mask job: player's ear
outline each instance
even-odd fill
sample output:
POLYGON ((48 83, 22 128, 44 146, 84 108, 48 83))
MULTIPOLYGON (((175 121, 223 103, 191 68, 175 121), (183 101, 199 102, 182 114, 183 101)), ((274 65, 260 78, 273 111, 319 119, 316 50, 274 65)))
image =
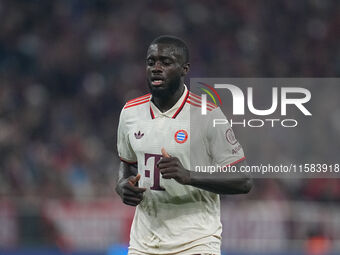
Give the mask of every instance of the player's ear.
POLYGON ((184 76, 189 72, 190 68, 190 63, 185 63, 184 65, 183 63, 182 70, 182 76, 184 76))

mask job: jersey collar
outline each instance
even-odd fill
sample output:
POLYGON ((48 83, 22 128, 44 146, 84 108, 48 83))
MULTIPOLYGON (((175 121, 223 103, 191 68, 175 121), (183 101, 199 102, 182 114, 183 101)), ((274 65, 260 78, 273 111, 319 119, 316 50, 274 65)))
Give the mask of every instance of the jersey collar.
POLYGON ((161 112, 154 104, 150 98, 150 114, 152 119, 158 118, 163 116, 165 117, 172 118, 176 118, 179 113, 180 113, 184 106, 189 94, 189 90, 187 88, 185 84, 184 87, 184 91, 182 95, 176 103, 172 108, 165 112, 161 112))

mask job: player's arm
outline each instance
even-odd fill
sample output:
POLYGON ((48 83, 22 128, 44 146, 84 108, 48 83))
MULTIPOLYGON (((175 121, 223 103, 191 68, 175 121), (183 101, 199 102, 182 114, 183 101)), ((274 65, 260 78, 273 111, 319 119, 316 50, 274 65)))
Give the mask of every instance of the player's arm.
POLYGON ((126 205, 136 206, 142 201, 143 197, 143 192, 147 189, 143 188, 139 188, 138 186, 138 182, 140 178, 140 176, 137 172, 135 165, 126 163, 127 162, 121 162, 120 164, 118 178, 116 185, 116 191, 121 198, 122 199, 123 203, 128 204, 126 205))
MULTIPOLYGON (((177 157, 171 157, 162 147, 162 152, 163 158, 157 163, 163 178, 168 179, 174 178, 178 182, 184 185, 189 185, 219 194, 242 194, 247 193, 251 190, 252 186, 252 179, 248 176, 244 174, 228 174, 221 172, 217 172, 212 174, 208 172, 207 173, 203 172, 190 171, 184 168, 180 161, 177 157)), ((246 165, 245 160, 244 160, 235 165, 238 169, 242 165, 246 165)))
POLYGON ((122 161, 120 164, 116 186, 116 191, 119 195, 124 203, 128 205, 135 206, 141 202, 143 198, 143 192, 146 190, 138 187, 138 182, 141 176, 137 174, 137 165, 136 167, 137 160, 136 156, 131 146, 128 135, 126 121, 126 113, 123 109, 120 116, 119 123, 117 133, 117 147, 119 156, 122 161))

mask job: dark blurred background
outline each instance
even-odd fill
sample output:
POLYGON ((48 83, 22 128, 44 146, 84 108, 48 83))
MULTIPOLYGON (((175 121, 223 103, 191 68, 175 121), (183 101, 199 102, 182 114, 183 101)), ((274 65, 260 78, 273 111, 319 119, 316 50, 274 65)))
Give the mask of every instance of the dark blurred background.
MULTIPOLYGON (((189 45, 191 57, 191 71, 188 77, 337 77, 340 73, 340 2, 319 0, 251 1, 242 0, 220 1, 120 1, 98 0, 0 0, 0 234, 0 255, 24 249, 23 254, 38 254, 31 249, 49 249, 42 254, 53 252, 90 251, 105 254, 110 245, 127 243, 133 209, 122 204, 113 190, 115 175, 119 162, 116 150, 116 133, 120 111, 126 100, 142 95, 147 92, 145 78, 145 56, 148 45, 156 37, 162 34, 176 35, 184 39, 189 45)), ((292 183, 266 179, 256 181, 259 183, 248 197, 224 198, 226 211, 238 208, 242 211, 255 210, 259 216, 257 225, 251 215, 242 215, 252 220, 242 225, 242 232, 225 241, 224 251, 239 254, 254 254, 256 250, 262 254, 303 254, 325 254, 339 249, 340 230, 337 204, 340 200, 340 182, 336 180, 306 180, 292 183), (249 236, 249 232, 266 234, 259 238, 249 236), (269 211, 276 215, 272 220, 268 215, 269 211)), ((246 134, 242 134, 242 140, 247 140, 246 134)))

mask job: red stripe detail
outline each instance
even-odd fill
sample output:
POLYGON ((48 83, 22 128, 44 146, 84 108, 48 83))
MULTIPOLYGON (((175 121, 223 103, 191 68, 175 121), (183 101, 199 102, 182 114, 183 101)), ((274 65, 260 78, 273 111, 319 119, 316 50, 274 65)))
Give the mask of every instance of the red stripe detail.
POLYGON ((201 99, 201 97, 191 92, 190 91, 190 95, 195 97, 199 99, 201 99))
POLYGON ((147 97, 142 99, 136 100, 135 101, 130 103, 126 103, 126 105, 134 104, 135 103, 146 100, 151 98, 151 96, 147 97))
POLYGON ((128 161, 120 157, 120 160, 128 164, 136 164, 137 162, 138 161, 134 162, 128 161))
POLYGON ((138 97, 134 99, 127 101, 126 105, 127 104, 132 103, 140 99, 141 99, 151 96, 150 92, 149 94, 143 95, 145 96, 138 97))
MULTIPOLYGON (((200 100, 195 99, 195 98, 189 96, 188 98, 197 103, 201 104, 202 101, 200 100)), ((214 106, 214 104, 209 102, 208 100, 207 102, 207 106, 210 106, 212 108, 217 108, 215 104, 214 106)))
POLYGON ((190 97, 190 95, 188 98, 195 102, 200 103, 201 103, 201 100, 195 99, 194 97, 190 97))
MULTIPOLYGON (((197 104, 196 104, 188 100, 187 103, 191 104, 192 105, 200 108, 202 106, 197 104)), ((208 112, 209 111, 212 111, 212 109, 207 107, 208 112)))
POLYGON ((188 90, 184 100, 183 101, 181 105, 174 115, 172 117, 173 119, 177 117, 177 116, 180 112, 184 106, 184 105, 188 98, 189 94, 189 90, 188 90))
POLYGON ((195 106, 200 107, 202 106, 197 104, 196 104, 188 100, 187 103, 188 103, 195 106))
POLYGON ((218 98, 221 105, 222 105, 222 102, 220 97, 216 90, 211 86, 207 84, 200 82, 198 83, 200 83, 205 86, 206 86, 212 90, 218 98))
POLYGON ((149 102, 149 99, 148 99, 145 101, 139 102, 134 104, 130 104, 125 106, 124 109, 128 109, 127 108, 142 104, 149 102))
POLYGON ((150 106, 150 110, 151 118, 154 119, 155 118, 151 105, 150 106))
MULTIPOLYGON (((193 102, 188 100, 187 102, 188 102, 193 105, 199 107, 201 107, 201 104, 199 104, 193 103, 193 102)), ((209 106, 207 106, 208 111, 209 110, 212 110, 215 109, 209 106)))
MULTIPOLYGON (((200 104, 200 107, 202 105, 201 102, 203 101, 201 101, 189 96, 188 98, 192 101, 196 103, 200 104)), ((213 107, 210 103, 209 105, 209 102, 207 102, 207 107, 211 107, 209 108, 214 109, 216 108, 213 104, 213 107)))
MULTIPOLYGON (((190 96, 188 97, 194 101, 196 100, 196 102, 201 103, 201 97, 198 96, 191 93, 190 92, 190 96), (193 96, 193 97, 189 97, 191 96, 193 96)), ((216 105, 209 101, 207 101, 207 105, 208 103, 211 107, 216 108, 217 108, 217 105, 216 105)))
POLYGON ((246 157, 242 157, 242 158, 238 160, 227 165, 225 166, 231 166, 236 164, 244 160, 245 158, 246 157))

